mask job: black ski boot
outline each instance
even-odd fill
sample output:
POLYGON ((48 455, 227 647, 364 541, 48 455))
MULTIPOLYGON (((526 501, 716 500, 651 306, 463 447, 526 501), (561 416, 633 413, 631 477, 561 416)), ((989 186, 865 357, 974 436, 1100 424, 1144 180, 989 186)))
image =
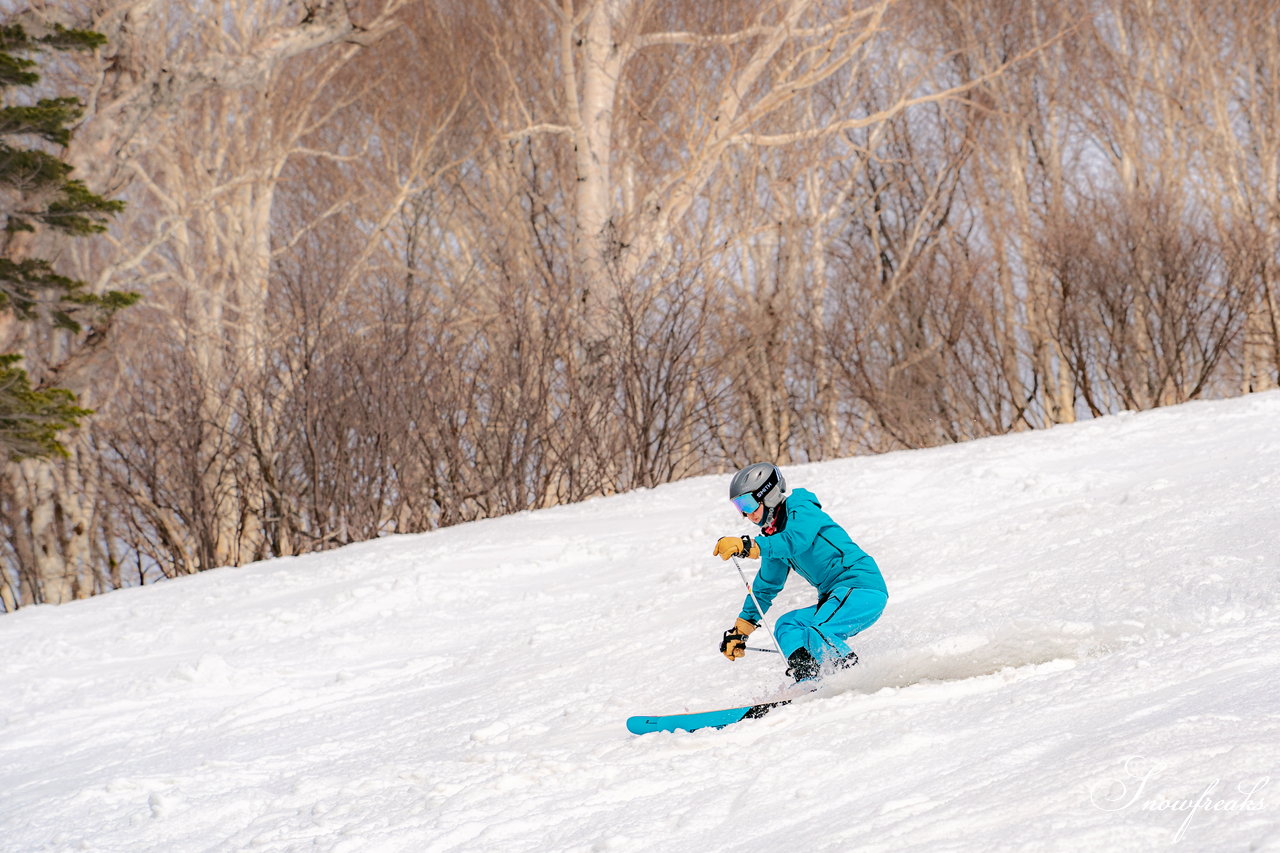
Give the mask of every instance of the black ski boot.
POLYGON ((815 678, 819 675, 820 665, 807 649, 801 647, 792 653, 788 658, 789 667, 786 674, 793 676, 797 683, 815 678))
POLYGON ((850 651, 849 654, 835 661, 835 670, 840 671, 855 667, 859 661, 858 655, 854 651, 850 651))

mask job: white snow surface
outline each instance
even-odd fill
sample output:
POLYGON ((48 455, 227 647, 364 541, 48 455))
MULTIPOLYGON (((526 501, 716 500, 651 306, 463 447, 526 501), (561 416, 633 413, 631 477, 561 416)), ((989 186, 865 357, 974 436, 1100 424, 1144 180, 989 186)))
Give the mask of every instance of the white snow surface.
MULTIPOLYGON (((0 618, 0 851, 651 851, 1280 850, 1280 392, 1119 416, 953 446, 785 468, 790 485, 808 487, 882 567, 891 595, 883 618, 853 642, 864 662, 793 705, 726 729, 631 736, 627 716, 715 708, 768 698, 786 683, 778 655, 755 653, 731 665, 716 650, 745 593, 733 565, 710 556, 715 538, 752 531, 726 501, 727 473, 648 490, 130 589, 59 607, 31 607, 0 618)), ((794 576, 768 617, 814 602, 813 590, 794 576)))

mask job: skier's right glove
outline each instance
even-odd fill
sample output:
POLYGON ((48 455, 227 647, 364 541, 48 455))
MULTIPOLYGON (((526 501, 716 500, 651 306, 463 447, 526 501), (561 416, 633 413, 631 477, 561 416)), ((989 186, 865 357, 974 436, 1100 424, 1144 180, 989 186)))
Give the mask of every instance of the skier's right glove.
POLYGON ((720 651, 731 661, 744 656, 747 637, 756 629, 756 625, 739 617, 735 623, 734 627, 725 631, 720 646, 720 651))
POLYGON ((713 550, 713 555, 727 561, 731 556, 744 556, 751 559, 760 559, 759 545, 748 536, 719 537, 713 550))

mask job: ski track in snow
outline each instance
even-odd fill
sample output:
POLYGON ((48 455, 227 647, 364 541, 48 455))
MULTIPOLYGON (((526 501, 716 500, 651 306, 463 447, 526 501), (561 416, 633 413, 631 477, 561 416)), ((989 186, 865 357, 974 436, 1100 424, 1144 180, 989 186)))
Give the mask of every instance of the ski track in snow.
MULTIPOLYGON (((942 448, 785 468, 790 484, 810 488, 882 566, 891 592, 886 615, 855 642, 863 664, 770 716, 717 731, 629 736, 627 715, 710 709, 769 698, 785 684, 777 655, 754 654, 731 666, 715 650, 745 594, 734 567, 708 556, 716 536, 747 532, 723 498, 727 475, 250 566, 0 616, 0 851, 349 851, 1166 850, 1280 850, 1280 705, 1280 392, 1115 417, 942 448), (1206 792, 1239 808, 1174 810, 1206 792)), ((768 616, 812 602, 811 590, 793 579, 768 616)))

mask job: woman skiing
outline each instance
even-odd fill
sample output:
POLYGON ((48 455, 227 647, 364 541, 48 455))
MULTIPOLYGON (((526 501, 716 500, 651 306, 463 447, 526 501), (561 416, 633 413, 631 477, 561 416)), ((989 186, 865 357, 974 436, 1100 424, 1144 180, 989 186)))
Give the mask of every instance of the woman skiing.
MULTIPOLYGON (((737 555, 763 560, 752 588, 761 608, 767 611, 792 570, 818 589, 818 604, 783 614, 775 623, 775 637, 790 666, 788 671, 798 681, 816 678, 825 663, 830 667, 851 667, 858 659, 845 642, 877 621, 887 602, 887 588, 877 565, 823 509, 813 493, 800 487, 788 493, 782 473, 773 464, 762 462, 747 466, 735 474, 729 488, 729 497, 740 513, 761 528, 759 538, 730 536, 718 538, 713 553, 725 560, 737 555)), ((719 650, 732 662, 745 654, 746 637, 754 631, 763 615, 749 594, 733 627, 725 631, 719 650)))

